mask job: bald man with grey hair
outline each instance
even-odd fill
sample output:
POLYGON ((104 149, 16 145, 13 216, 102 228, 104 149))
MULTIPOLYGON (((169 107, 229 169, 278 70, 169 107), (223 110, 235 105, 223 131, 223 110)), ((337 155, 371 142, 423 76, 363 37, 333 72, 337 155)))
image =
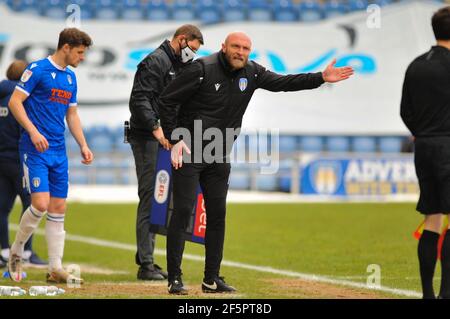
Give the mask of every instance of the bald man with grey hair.
POLYGON ((205 238, 205 265, 202 291, 206 293, 229 293, 237 290, 233 287, 228 285, 220 275, 220 265, 222 260, 225 229, 226 201, 230 168, 229 157, 232 145, 223 138, 230 131, 235 132, 232 143, 239 134, 244 114, 255 90, 259 88, 275 92, 284 91, 295 91, 318 88, 325 82, 333 83, 348 79, 353 73, 353 69, 349 67, 335 68, 336 59, 322 72, 288 75, 281 75, 270 71, 254 61, 248 61, 253 46, 250 37, 241 31, 228 34, 219 52, 195 61, 184 69, 183 73, 168 85, 161 95, 160 114, 162 128, 173 146, 171 152, 173 180, 173 197, 174 207, 168 230, 167 241, 168 291, 172 294, 187 294, 181 278, 181 265, 184 248, 183 232, 188 225, 196 198, 196 192, 199 182, 203 192, 207 217, 207 224, 205 238), (212 161, 204 156, 206 148, 211 142, 210 138, 191 139, 199 126, 203 132, 213 129, 222 133, 222 142, 213 141, 222 144, 215 152, 212 161), (194 161, 187 161, 183 154, 190 154, 194 161), (187 134, 172 134, 183 131, 187 134))

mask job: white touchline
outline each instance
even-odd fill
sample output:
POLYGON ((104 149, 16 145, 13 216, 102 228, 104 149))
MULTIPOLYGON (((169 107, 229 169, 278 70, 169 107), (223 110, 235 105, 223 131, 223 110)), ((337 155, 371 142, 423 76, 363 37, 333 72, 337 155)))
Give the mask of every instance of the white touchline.
MULTIPOLYGON (((383 292, 406 297, 417 298, 421 298, 422 294, 416 291, 399 289, 382 286, 378 287, 371 287, 364 283, 356 282, 347 280, 337 279, 327 276, 301 273, 293 271, 277 269, 267 266, 259 266, 236 262, 223 260, 221 265, 231 267, 245 269, 261 272, 287 276, 310 281, 346 286, 354 288, 376 291, 383 292)), ((66 240, 78 242, 103 247, 119 249, 131 251, 135 251, 136 249, 135 245, 127 244, 90 237, 77 235, 66 234, 66 240)), ((183 258, 188 260, 204 262, 204 257, 190 254, 184 254, 183 258)), ((166 255, 165 250, 159 249, 155 249, 154 253, 158 255, 166 255)), ((45 231, 41 229, 36 229, 35 234, 40 235, 45 235, 45 231)), ((17 230, 19 226, 16 224, 10 224, 10 229, 17 230)))

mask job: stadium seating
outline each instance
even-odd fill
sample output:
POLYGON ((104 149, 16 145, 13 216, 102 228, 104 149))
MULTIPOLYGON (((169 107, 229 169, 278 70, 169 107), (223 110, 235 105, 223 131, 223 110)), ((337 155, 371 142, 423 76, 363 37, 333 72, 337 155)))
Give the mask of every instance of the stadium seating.
POLYGON ((373 137, 366 136, 368 137, 354 137, 352 140, 352 151, 355 152, 365 153, 368 152, 376 152, 376 139, 373 137))
POLYGON ((96 0, 95 6, 96 8, 96 18, 100 20, 114 20, 119 18, 120 17, 118 5, 116 1, 110 0, 96 0))
POLYGON ((299 9, 299 20, 300 20, 304 22, 312 22, 321 20, 324 16, 323 9, 322 5, 319 2, 315 1, 308 0, 301 3, 300 2, 299 9))
POLYGON ((221 21, 221 10, 219 6, 216 1, 210 0, 198 0, 197 5, 197 15, 198 19, 207 24, 216 23, 220 21, 221 21))
POLYGON ((242 21, 246 19, 246 8, 242 3, 241 1, 237 0, 224 0, 223 7, 223 20, 227 22, 242 21))
POLYGON ((348 0, 348 7, 350 11, 355 11, 366 10, 366 9, 369 4, 370 3, 366 0, 348 0))
POLYGON ((293 135, 281 135, 279 138, 279 151, 282 152, 288 153, 295 152, 299 151, 299 144, 298 137, 293 135))
POLYGON ((64 0, 44 0, 46 1, 42 1, 42 9, 43 15, 44 15, 50 18, 57 19, 64 19, 66 16, 66 1, 64 0))
POLYGON ((320 152, 324 150, 324 142, 322 137, 316 136, 305 136, 301 138, 301 150, 305 152, 320 152))
POLYGON ((271 21, 272 19, 272 10, 269 1, 263 0, 248 0, 248 19, 251 21, 256 21, 260 22, 271 21))
POLYGON ((92 19, 96 17, 95 12, 95 2, 87 0, 72 0, 74 1, 70 1, 70 3, 75 4, 79 6, 81 11, 81 19, 92 19))
POLYGON ((379 141, 379 148, 380 152, 385 153, 397 153, 401 151, 402 144, 403 138, 401 137, 381 137, 379 141))
POLYGON ((147 14, 146 15, 147 19, 154 21, 161 21, 168 20, 170 17, 170 10, 165 0, 151 0, 147 3, 147 7, 146 10, 147 14))
POLYGON ((343 15, 348 12, 348 8, 345 3, 335 0, 331 0, 327 2, 326 2, 324 6, 324 10, 326 18, 330 18, 338 16, 343 15))
POLYGON ((145 10, 144 12, 145 7, 142 5, 140 0, 122 0, 120 7, 122 18, 128 20, 141 20, 144 16, 145 10))
POLYGON ((340 136, 331 136, 326 138, 326 150, 329 152, 346 152, 350 151, 350 140, 348 137, 340 136))
POLYGON ((274 20, 280 22, 290 22, 297 21, 298 19, 298 7, 294 6, 294 5, 291 0, 273 0, 273 12, 274 20))
POLYGON ((195 12, 194 7, 191 1, 185 0, 175 0, 172 5, 172 16, 174 20, 181 21, 190 21, 195 19, 195 12))

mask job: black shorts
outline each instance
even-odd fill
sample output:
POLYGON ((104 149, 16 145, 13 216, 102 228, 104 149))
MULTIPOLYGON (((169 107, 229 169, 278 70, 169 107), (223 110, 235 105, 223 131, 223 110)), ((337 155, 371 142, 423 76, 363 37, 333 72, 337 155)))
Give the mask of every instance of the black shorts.
POLYGON ((420 188, 420 197, 417 206, 417 211, 425 215, 440 214, 450 214, 450 137, 422 137, 415 140, 415 166, 420 188))

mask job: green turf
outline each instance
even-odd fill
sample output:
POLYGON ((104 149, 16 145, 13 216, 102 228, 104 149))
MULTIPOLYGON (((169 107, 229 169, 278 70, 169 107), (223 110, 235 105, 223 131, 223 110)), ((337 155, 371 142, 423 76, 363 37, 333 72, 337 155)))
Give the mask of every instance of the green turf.
MULTIPOLYGON (((229 204, 228 209, 224 259, 237 262, 305 273, 321 275, 361 282, 366 282, 368 264, 376 264, 381 266, 381 284, 388 287, 420 291, 416 253, 417 241, 412 237, 412 233, 421 220, 421 216, 414 212, 414 204, 229 204)), ((135 244, 135 224, 136 205, 120 205, 80 204, 70 203, 66 221, 66 231, 70 234, 80 235, 129 244, 135 244)), ((67 240, 65 254, 65 261, 129 272, 121 275, 85 275, 88 282, 124 281, 135 282, 136 267, 134 263, 134 252, 120 249, 99 247, 67 240)), ((230 283, 238 287, 242 296, 250 298, 286 298, 287 294, 280 292, 266 280, 274 278, 289 278, 283 276, 223 266, 222 273, 230 283)), ((196 285, 202 281, 203 262, 184 260, 183 265, 184 279, 187 284, 196 285)), ((41 235, 35 237, 35 248, 41 256, 46 257, 45 239, 41 235)), ((203 245, 188 243, 184 252, 203 256, 203 245)), ((42 280, 42 271, 32 270, 29 275, 32 280, 42 280)), ((157 236, 157 248, 165 249, 165 237, 157 236)), ((156 261, 165 268, 165 257, 157 254, 156 261)), ((10 222, 18 223, 18 212, 16 208, 10 222)), ((309 296, 300 294, 287 297, 305 298, 309 296)), ((439 268, 435 276, 440 276, 439 268)), ((115 295, 111 297, 131 297, 115 295)))

